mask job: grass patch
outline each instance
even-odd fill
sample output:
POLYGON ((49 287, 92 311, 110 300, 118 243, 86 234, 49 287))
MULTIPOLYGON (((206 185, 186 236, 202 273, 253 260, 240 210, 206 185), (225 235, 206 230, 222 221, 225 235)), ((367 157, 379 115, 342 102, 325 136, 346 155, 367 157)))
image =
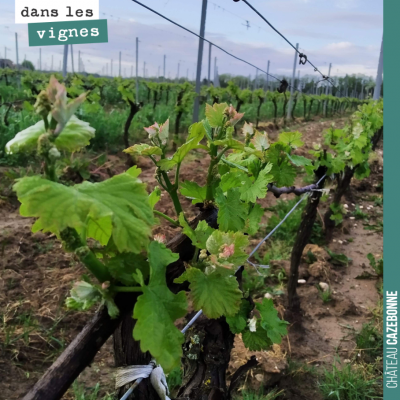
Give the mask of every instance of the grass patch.
POLYGON ((333 367, 331 371, 324 369, 323 375, 318 384, 318 386, 324 399, 329 400, 335 399, 338 400, 363 400, 379 398, 377 379, 372 375, 370 370, 362 367, 353 366, 350 364, 341 365, 339 360, 333 367))
POLYGON ((171 393, 175 393, 180 387, 182 383, 182 371, 180 367, 178 367, 174 369, 166 376, 168 387, 171 393))
POLYGON ((369 253, 367 256, 368 259, 371 267, 372 267, 378 276, 379 277, 383 277, 383 258, 375 259, 375 258, 372 253, 369 253))
POLYGON ((369 215, 361 210, 359 206, 357 204, 355 208, 355 209, 352 213, 352 214, 356 219, 360 219, 367 220, 369 219, 369 215))
POLYGON ((368 223, 368 222, 363 224, 364 228, 364 230, 368 230, 377 232, 383 232, 383 221, 378 221, 374 224, 368 223))
POLYGON ((273 389, 267 393, 264 394, 262 390, 258 392, 245 390, 240 393, 242 394, 233 398, 236 400, 273 400, 277 399, 283 395, 284 391, 276 389, 273 389))
POLYGON ((322 299, 323 303, 327 303, 331 301, 332 299, 332 293, 330 289, 329 289, 325 291, 318 285, 316 285, 317 288, 319 293, 319 297, 322 299))
POLYGON ((72 386, 72 393, 74 397, 74 400, 113 400, 116 398, 115 397, 108 394, 105 395, 101 397, 100 394, 100 384, 98 383, 93 387, 86 388, 84 385, 75 380, 72 386))
POLYGON ((305 374, 309 374, 313 376, 317 375, 316 367, 313 365, 305 363, 301 363, 295 360, 289 358, 288 361, 288 368, 287 372, 289 375, 296 376, 300 376, 305 374))
POLYGON ((371 322, 363 325, 361 331, 357 334, 355 339, 357 346, 358 351, 361 356, 363 360, 370 363, 375 361, 377 357, 381 357, 383 353, 383 337, 382 332, 379 332, 378 327, 371 322))

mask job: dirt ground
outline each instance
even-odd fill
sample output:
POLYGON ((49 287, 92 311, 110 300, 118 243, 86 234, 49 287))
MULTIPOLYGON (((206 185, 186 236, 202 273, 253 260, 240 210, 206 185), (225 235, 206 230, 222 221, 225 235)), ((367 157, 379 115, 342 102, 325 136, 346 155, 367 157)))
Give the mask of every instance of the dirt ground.
MULTIPOLYGON (((313 378, 300 373, 293 374, 288 369, 288 359, 294 362, 322 368, 332 364, 335 354, 339 353, 342 359, 350 359, 359 351, 352 337, 372 316, 372 309, 377 305, 379 298, 376 279, 359 279, 361 275, 367 273, 374 274, 367 258, 368 252, 380 257, 383 252, 383 238, 380 229, 365 230, 365 224, 378 226, 382 220, 382 208, 373 201, 372 196, 380 195, 380 183, 383 177, 381 165, 378 160, 374 165, 372 175, 363 181, 354 181, 349 192, 343 202, 349 210, 341 229, 335 229, 334 239, 329 245, 329 249, 336 253, 343 253, 353 261, 347 266, 336 266, 328 262, 324 249, 318 257, 319 267, 310 274, 310 267, 305 263, 301 264, 300 272, 306 283, 298 288, 303 314, 303 330, 291 325, 288 336, 281 345, 277 345, 269 352, 250 352, 245 349, 240 337, 236 338, 230 366, 231 373, 255 353, 261 365, 246 376, 246 382, 255 387, 268 384, 285 390, 283 399, 320 399, 313 378), (322 281, 329 284, 332 289, 332 301, 324 304, 315 285, 322 281), (357 204, 369 216, 368 223, 349 216, 357 204)), ((0 198, 0 400, 14 400, 22 397, 78 333, 89 319, 93 312, 74 312, 66 310, 64 302, 74 281, 79 280, 85 269, 71 254, 64 253, 58 240, 53 236, 40 233, 31 234, 32 220, 19 216, 18 203, 9 191, 0 198)), ((81 375, 79 380, 85 387, 92 387, 99 381, 103 393, 112 392, 114 382, 112 343, 110 339, 97 355, 93 363, 81 375)), ((207 161, 201 152, 190 156, 182 170, 181 179, 192 179, 204 185, 207 161)), ((294 128, 302 132, 306 151, 316 142, 320 141, 323 130, 330 126, 330 121, 314 121, 300 124, 294 128)), ((141 179, 152 187, 156 185, 152 164, 141 158, 137 163, 142 170, 141 179)), ((178 228, 173 228, 163 220, 154 233, 164 233, 169 240, 178 232, 178 228)), ((173 210, 169 200, 165 194, 156 208, 173 218, 173 210)), ((122 171, 123 163, 117 155, 107 157, 116 174, 122 171)), ((278 308, 283 316, 286 298, 284 294, 274 298, 278 308)), ((198 210, 187 200, 183 199, 190 218, 194 216, 198 210)), ((260 204, 264 207, 275 205, 276 199, 269 194, 260 204)), ((289 261, 280 261, 275 265, 287 270, 289 261)), ((277 132, 268 126, 267 129, 272 140, 276 138, 277 132)), ((335 119, 336 127, 343 127, 345 119, 335 119)), ((73 400, 71 390, 63 398, 73 400)), ((321 205, 319 211, 323 216, 325 204, 321 205)), ((4 178, 4 170, 0 170, 0 179, 4 178)))

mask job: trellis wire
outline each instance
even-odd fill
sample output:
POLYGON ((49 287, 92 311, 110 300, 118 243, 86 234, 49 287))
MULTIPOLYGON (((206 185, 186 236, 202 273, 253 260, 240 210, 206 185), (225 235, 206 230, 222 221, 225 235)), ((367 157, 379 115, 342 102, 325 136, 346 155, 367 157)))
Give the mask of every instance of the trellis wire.
MULTIPOLYGON (((166 20, 177 26, 181 28, 212 45, 230 56, 249 65, 253 67, 274 79, 278 81, 279 82, 281 82, 281 80, 253 64, 241 58, 236 56, 219 46, 205 38, 201 36, 187 28, 172 20, 162 14, 142 3, 137 0, 132 0, 132 1, 145 8, 166 20)), ((287 86, 291 87, 290 85, 287 86)))
MULTIPOLYGON (((268 235, 264 237, 253 250, 249 255, 247 262, 254 267, 257 268, 257 266, 265 268, 268 268, 268 266, 264 266, 255 264, 249 261, 250 257, 257 251, 264 242, 270 238, 273 234, 285 221, 289 216, 300 204, 305 198, 309 196, 310 192, 314 191, 318 191, 321 189, 312 189, 311 191, 303 195, 300 199, 285 216, 279 223, 276 227, 272 229, 272 231, 268 233, 268 235)), ((326 176, 327 175, 323 175, 316 184, 317 187, 326 176)))
MULTIPOLYGON (((334 86, 332 82, 329 80, 330 78, 325 76, 312 62, 308 60, 307 56, 306 56, 297 49, 289 40, 270 23, 265 17, 246 0, 241 0, 250 8, 262 19, 277 33, 299 54, 300 58, 304 57, 306 58, 305 62, 309 63, 314 69, 314 71, 320 73, 324 79, 322 80, 325 80, 329 82, 332 86, 334 86)), ((233 1, 237 2, 240 0, 235 0, 233 1)))

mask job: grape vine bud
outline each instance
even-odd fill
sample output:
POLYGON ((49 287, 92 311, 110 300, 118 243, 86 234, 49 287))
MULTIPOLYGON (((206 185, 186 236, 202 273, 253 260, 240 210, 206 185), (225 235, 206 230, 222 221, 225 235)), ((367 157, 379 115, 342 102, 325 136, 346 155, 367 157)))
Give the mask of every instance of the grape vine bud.
POLYGON ((81 259, 85 258, 90 252, 90 248, 87 246, 83 246, 81 247, 80 247, 75 250, 75 254, 81 259))
POLYGON ((231 104, 230 106, 225 108, 224 113, 228 119, 227 123, 226 121, 226 126, 233 126, 243 117, 244 113, 238 113, 231 104))
POLYGON ((207 257, 207 251, 206 249, 202 249, 200 252, 199 259, 202 260, 206 259, 207 257))
POLYGON ((50 159, 55 160, 59 158, 60 158, 61 154, 60 153, 56 147, 52 147, 49 151, 48 154, 50 158, 50 159))
POLYGON ((43 156, 47 156, 48 155, 50 150, 52 149, 54 145, 53 144, 50 140, 50 137, 48 133, 45 133, 40 136, 38 140, 38 147, 37 149, 38 155, 43 156))
POLYGON ((103 282, 101 286, 103 290, 107 290, 110 286, 110 282, 108 281, 104 281, 106 282, 103 282))
POLYGON ((166 243, 166 236, 162 234, 157 234, 154 236, 154 240, 160 243, 166 243))
POLYGON ((41 116, 43 118, 47 118, 47 117, 51 110, 51 103, 49 98, 47 92, 43 90, 39 94, 34 105, 34 108, 37 114, 41 116))
POLYGON ((221 253, 219 254, 219 258, 228 258, 232 255, 234 254, 235 248, 234 243, 233 243, 230 245, 224 244, 220 249, 221 253))

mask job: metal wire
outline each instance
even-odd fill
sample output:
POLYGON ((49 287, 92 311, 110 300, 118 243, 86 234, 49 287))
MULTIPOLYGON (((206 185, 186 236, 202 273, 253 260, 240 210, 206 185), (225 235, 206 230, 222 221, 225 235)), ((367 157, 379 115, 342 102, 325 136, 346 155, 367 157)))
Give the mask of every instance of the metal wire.
MULTIPOLYGON (((256 265, 249 261, 250 257, 257 251, 264 242, 270 238, 273 234, 285 221, 289 216, 300 204, 310 193, 309 191, 308 193, 304 194, 300 199, 293 207, 285 216, 274 229, 270 232, 268 234, 264 239, 262 239, 249 255, 247 262, 253 266, 256 267, 256 265)), ((317 187, 326 176, 325 174, 316 184, 317 187)), ((314 189, 310 191, 314 191, 316 189, 314 189)))
MULTIPOLYGON (((203 40, 217 48, 228 55, 253 67, 274 79, 280 82, 282 80, 270 74, 264 70, 249 62, 241 58, 236 56, 219 46, 205 38, 201 36, 187 28, 172 20, 162 14, 142 3, 136 0, 132 0, 132 1, 145 8, 166 20, 173 24, 203 40)), ((291 87, 290 84, 289 87, 291 87)))
MULTIPOLYGON (((263 20, 280 36, 301 56, 304 57, 304 54, 297 49, 287 38, 270 23, 260 12, 256 9, 246 0, 241 0, 249 7, 263 20)), ((315 72, 319 72, 322 76, 326 76, 310 61, 309 61, 307 57, 306 58, 305 62, 309 63, 314 69, 315 72)), ((334 86, 332 82, 328 80, 327 81, 333 86, 334 86)))

